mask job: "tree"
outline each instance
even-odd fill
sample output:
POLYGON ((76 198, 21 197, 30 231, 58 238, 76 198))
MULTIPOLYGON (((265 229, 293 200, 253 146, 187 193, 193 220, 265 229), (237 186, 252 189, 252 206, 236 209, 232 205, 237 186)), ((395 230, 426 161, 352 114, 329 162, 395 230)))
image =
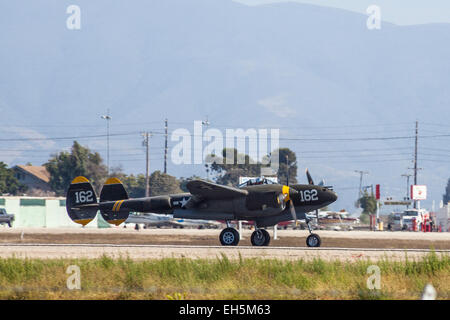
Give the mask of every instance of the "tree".
MULTIPOLYGON (((177 178, 173 176, 166 174, 162 173, 159 171, 155 171, 150 175, 149 180, 150 192, 150 196, 163 195, 174 193, 179 193, 183 191, 180 188, 181 181, 177 180, 177 178)), ((123 184, 130 198, 138 198, 145 197, 145 174, 127 175, 123 172, 120 166, 117 167, 111 168, 111 172, 110 176, 118 178, 123 184)))
POLYGON ((369 221, 369 214, 375 214, 377 210, 377 201, 374 195, 372 194, 369 195, 365 190, 364 193, 361 198, 360 197, 357 201, 357 205, 359 205, 363 210, 360 217, 361 222, 366 223, 369 221))
POLYGON ((261 171, 261 163, 257 163, 247 155, 238 153, 237 149, 228 149, 224 148, 222 152, 222 158, 215 155, 210 155, 206 157, 211 164, 210 167, 211 173, 215 173, 217 176, 215 180, 217 183, 227 185, 238 185, 240 176, 259 176, 261 171))
POLYGON ((443 196, 443 202, 445 206, 449 201, 450 203, 450 179, 449 177, 448 181, 445 194, 443 196))
POLYGON ((126 176, 122 179, 120 180, 122 181, 127 192, 130 198, 136 198, 145 197, 145 184, 146 180, 144 174, 139 174, 135 176, 136 175, 130 174, 132 175, 126 176))
POLYGON ((55 155, 44 165, 50 174, 50 187, 59 195, 64 195, 64 194, 73 178, 77 176, 84 176, 89 179, 97 193, 100 191, 106 176, 107 170, 99 153, 97 152, 91 152, 89 148, 81 146, 76 140, 74 142, 70 152, 61 152, 55 155))
POLYGON ((188 182, 193 180, 202 179, 201 177, 194 175, 193 176, 186 178, 182 177, 179 179, 179 183, 180 189, 184 192, 189 192, 189 191, 186 186, 188 182))
POLYGON ((120 164, 119 166, 110 168, 110 176, 118 178, 122 182, 127 193, 130 198, 136 198, 145 197, 145 174, 129 175, 125 174, 120 164))
MULTIPOLYGON (((267 166, 268 168, 271 164, 264 165, 251 159, 249 155, 241 154, 235 149, 223 149, 221 158, 215 155, 208 155, 207 158, 211 164, 209 167, 211 173, 215 173, 218 177, 215 179, 217 183, 227 185, 237 185, 239 181, 239 176, 249 176, 256 177, 261 175, 261 168, 267 166), (241 161, 237 161, 238 158, 241 161)), ((279 165, 277 173, 278 179, 280 183, 285 184, 287 183, 288 168, 289 166, 289 184, 297 183, 297 173, 296 154, 288 148, 278 148, 279 158, 279 165)))
POLYGON ((181 193, 180 184, 176 177, 172 176, 168 174, 162 173, 158 170, 153 172, 149 178, 150 192, 150 196, 163 195, 171 194, 176 193, 181 193))
POLYGON ((24 185, 20 184, 16 177, 15 177, 13 169, 7 168, 7 166, 4 162, 0 162, 0 194, 11 194, 16 195, 25 191, 26 191, 27 187, 24 185))

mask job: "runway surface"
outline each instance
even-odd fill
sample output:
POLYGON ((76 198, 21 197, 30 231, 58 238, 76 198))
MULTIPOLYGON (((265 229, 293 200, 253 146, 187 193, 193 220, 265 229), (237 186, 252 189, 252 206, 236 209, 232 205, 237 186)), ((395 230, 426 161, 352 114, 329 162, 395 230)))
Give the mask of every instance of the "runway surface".
POLYGON ((96 258, 106 255, 116 258, 127 257, 134 259, 171 258, 215 258, 225 254, 229 259, 248 258, 312 259, 355 261, 362 259, 378 260, 385 258, 399 260, 420 258, 429 253, 432 247, 437 254, 450 254, 450 233, 347 231, 314 231, 322 237, 322 248, 307 248, 305 241, 309 233, 305 230, 278 230, 278 240, 273 240, 273 231, 269 230, 272 239, 269 247, 251 247, 250 242, 251 230, 243 230, 243 238, 237 247, 224 247, 219 245, 219 229, 147 229, 138 231, 131 228, 111 228, 107 229, 87 228, 67 228, 63 229, 39 228, 0 228, 0 257, 37 258, 47 259, 68 258, 96 258))
MULTIPOLYGON (((194 259, 203 258, 220 258, 225 254, 229 259, 250 258, 272 258, 293 260, 302 259, 308 260, 316 258, 327 260, 356 261, 369 259, 373 261, 387 258, 391 260, 417 259, 429 254, 431 250, 419 249, 397 249, 353 248, 328 248, 260 247, 241 246, 237 247, 209 246, 169 245, 129 245, 105 244, 24 244, 0 244, 0 257, 55 259, 64 258, 99 258, 105 255, 113 258, 150 259, 173 258, 190 258, 194 259)), ((439 255, 450 255, 450 250, 434 250, 439 255)))

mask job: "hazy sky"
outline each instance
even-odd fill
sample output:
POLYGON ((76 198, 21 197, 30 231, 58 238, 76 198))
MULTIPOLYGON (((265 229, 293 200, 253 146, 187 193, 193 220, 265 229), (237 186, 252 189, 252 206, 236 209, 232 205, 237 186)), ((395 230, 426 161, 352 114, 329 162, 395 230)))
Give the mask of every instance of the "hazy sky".
MULTIPOLYGON (((432 23, 450 23, 450 0, 291 0, 290 2, 306 3, 344 9, 365 14, 368 6, 373 5, 377 5, 381 8, 382 20, 394 23, 400 25, 408 25, 432 23)), ((281 2, 288 2, 284 0, 234 0, 234 1, 251 5, 281 2)))

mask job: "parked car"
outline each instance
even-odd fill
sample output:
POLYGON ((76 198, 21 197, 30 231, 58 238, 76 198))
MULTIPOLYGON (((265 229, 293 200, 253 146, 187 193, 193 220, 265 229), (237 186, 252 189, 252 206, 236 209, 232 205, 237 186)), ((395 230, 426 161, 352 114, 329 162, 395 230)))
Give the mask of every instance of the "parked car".
POLYGON ((14 220, 14 214, 8 214, 4 208, 0 208, 0 224, 6 224, 10 227, 12 227, 12 224, 14 220))

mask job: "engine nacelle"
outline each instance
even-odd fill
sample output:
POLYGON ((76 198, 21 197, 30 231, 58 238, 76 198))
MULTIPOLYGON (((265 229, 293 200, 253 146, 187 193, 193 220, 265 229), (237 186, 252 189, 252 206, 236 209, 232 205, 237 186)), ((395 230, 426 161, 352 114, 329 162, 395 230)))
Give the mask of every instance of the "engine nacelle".
POLYGON ((285 195, 281 193, 268 192, 266 193, 257 193, 249 194, 246 199, 246 206, 248 210, 265 210, 269 208, 274 208, 279 210, 276 211, 282 211, 286 208, 285 195))

